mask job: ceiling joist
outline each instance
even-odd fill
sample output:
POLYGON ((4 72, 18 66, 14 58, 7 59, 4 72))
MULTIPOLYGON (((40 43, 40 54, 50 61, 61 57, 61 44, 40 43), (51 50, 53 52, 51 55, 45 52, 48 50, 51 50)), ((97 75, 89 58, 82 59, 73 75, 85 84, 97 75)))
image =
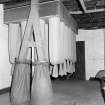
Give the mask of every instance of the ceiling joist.
MULTIPOLYGON (((86 10, 85 13, 91 13, 100 12, 104 12, 105 10, 103 7, 102 9, 98 9, 86 10)), ((83 14, 83 12, 81 11, 71 11, 68 13, 73 14, 83 14)))
POLYGON ((79 0, 79 4, 80 3, 84 13, 88 12, 87 11, 84 1, 85 0, 79 0))

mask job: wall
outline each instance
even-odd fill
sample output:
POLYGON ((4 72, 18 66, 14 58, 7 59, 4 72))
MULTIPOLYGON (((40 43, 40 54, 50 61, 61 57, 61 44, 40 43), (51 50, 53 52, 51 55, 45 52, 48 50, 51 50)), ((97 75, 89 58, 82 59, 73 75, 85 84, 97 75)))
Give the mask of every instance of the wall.
POLYGON ((86 66, 85 64, 86 68, 86 79, 89 79, 90 77, 94 77, 96 73, 100 70, 103 70, 104 68, 104 30, 102 29, 99 29, 95 30, 79 30, 79 34, 77 36, 77 41, 85 41, 85 60, 86 64, 85 62, 86 66))
POLYGON ((6 88, 6 87, 10 86, 11 76, 10 74, 11 70, 11 66, 9 62, 8 51, 8 26, 3 24, 3 7, 0 3, 0 89, 6 88))

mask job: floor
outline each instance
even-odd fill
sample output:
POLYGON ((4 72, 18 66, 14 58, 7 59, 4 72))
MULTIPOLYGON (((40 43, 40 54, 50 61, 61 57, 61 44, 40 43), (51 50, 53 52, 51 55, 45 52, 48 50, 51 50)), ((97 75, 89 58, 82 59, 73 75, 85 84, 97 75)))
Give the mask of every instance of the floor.
MULTIPOLYGON (((91 81, 76 81, 70 80, 66 81, 68 80, 64 81, 66 80, 62 81, 55 80, 51 83, 53 84, 54 95, 55 105, 104 105, 103 97, 102 96, 100 90, 100 86, 99 82, 91 81)), ((9 101, 9 95, 8 93, 6 94, 0 95, 0 105, 11 105, 9 101)))

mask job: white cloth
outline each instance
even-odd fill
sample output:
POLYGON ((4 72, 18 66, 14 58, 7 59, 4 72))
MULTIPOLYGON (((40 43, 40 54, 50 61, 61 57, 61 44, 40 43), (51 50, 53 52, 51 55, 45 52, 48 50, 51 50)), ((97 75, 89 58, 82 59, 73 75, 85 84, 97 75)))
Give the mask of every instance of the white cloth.
POLYGON ((63 65, 63 75, 66 75, 67 73, 66 60, 63 65))
POLYGON ((54 65, 52 76, 52 77, 57 78, 58 78, 58 65, 54 65))
POLYGON ((74 63, 75 63, 77 59, 76 58, 76 35, 73 31, 73 59, 74 63))
POLYGON ((59 69, 59 75, 62 76, 63 76, 63 71, 62 64, 60 64, 59 69))
POLYGON ((68 43, 67 30, 67 26, 65 24, 64 30, 65 34, 64 32, 64 49, 65 59, 67 59, 68 54, 67 50, 68 52, 68 43))
POLYGON ((52 75, 53 71, 53 66, 50 66, 50 75, 52 75))
POLYGON ((59 53, 61 57, 62 63, 65 61, 65 57, 64 46, 64 40, 65 34, 64 25, 65 27, 64 22, 61 21, 60 24, 60 31, 59 40, 61 40, 60 43, 60 53, 59 53))
POLYGON ((62 43, 61 45, 62 41, 62 37, 60 33, 60 27, 61 29, 60 24, 60 18, 58 17, 51 17, 49 20, 49 48, 50 58, 50 62, 53 64, 58 64, 63 63, 64 59, 63 59, 62 55, 61 51, 62 53, 62 46, 61 48, 62 43))
POLYGON ((68 42, 69 46, 68 44, 69 48, 69 52, 68 50, 69 54, 69 58, 71 61, 72 57, 72 43, 71 45, 72 41, 72 36, 71 38, 72 35, 71 28, 69 28, 69 32, 68 39, 69 41, 68 42))
POLYGON ((9 53, 10 63, 15 63, 15 57, 16 59, 19 55, 20 48, 22 36, 21 38, 21 31, 20 26, 21 25, 17 24, 10 23, 9 26, 9 33, 8 37, 9 47, 8 45, 9 49, 9 53))
POLYGON ((69 74, 69 60, 67 60, 67 71, 69 74))

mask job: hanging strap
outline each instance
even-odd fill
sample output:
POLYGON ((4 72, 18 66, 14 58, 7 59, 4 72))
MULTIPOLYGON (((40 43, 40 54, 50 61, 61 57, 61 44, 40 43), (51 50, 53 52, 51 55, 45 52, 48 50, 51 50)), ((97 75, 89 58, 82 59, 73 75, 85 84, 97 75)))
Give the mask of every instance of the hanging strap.
POLYGON ((15 62, 15 64, 27 64, 31 65, 29 64, 34 65, 42 65, 43 64, 48 65, 48 62, 45 61, 41 62, 36 61, 38 62, 33 62, 30 60, 21 60, 21 61, 18 59, 16 59, 15 62))
POLYGON ((27 21, 26 28, 25 26, 25 31, 23 36, 23 40, 22 41, 20 50, 19 57, 18 57, 20 61, 24 59, 25 57, 26 56, 28 43, 24 43, 28 41, 33 31, 33 21, 37 22, 37 21, 36 17, 38 13, 37 14, 38 9, 37 6, 32 5, 38 2, 38 0, 31 0, 31 7, 29 17, 27 21))

